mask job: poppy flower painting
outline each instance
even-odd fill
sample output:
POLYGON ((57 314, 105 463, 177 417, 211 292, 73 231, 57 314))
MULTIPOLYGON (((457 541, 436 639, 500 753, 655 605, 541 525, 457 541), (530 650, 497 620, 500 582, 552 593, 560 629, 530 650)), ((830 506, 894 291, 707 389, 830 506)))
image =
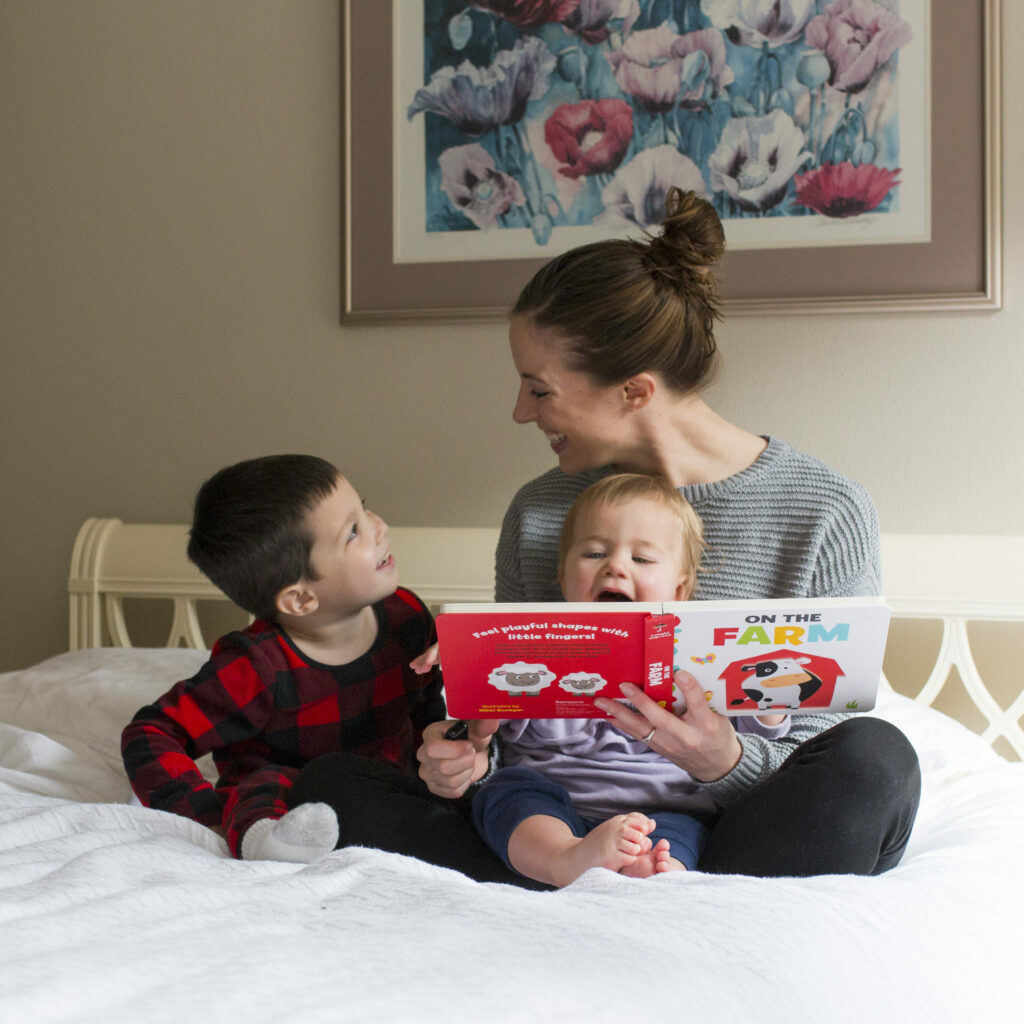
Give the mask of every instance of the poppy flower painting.
POLYGON ((673 185, 693 190, 715 205, 732 248, 849 244, 868 238, 904 241, 894 219, 920 207, 927 187, 925 47, 928 6, 924 0, 400 0, 404 41, 396 40, 396 146, 408 137, 416 143, 399 152, 402 187, 417 191, 414 231, 460 245, 460 259, 542 256, 551 249, 659 223, 659 201, 673 185))

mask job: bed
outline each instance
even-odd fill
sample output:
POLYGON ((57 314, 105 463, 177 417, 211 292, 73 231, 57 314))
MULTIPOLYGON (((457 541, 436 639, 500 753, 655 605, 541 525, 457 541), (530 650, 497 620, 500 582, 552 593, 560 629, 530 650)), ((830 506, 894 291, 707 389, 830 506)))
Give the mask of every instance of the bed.
MULTIPOLYGON (((885 537, 883 555, 887 597, 897 619, 936 622, 939 651, 914 697, 895 692, 885 680, 876 713, 903 728, 919 752, 925 778, 920 812, 904 861, 886 876, 767 880, 680 872, 639 881, 596 869, 560 892, 534 893, 503 885, 474 883, 453 872, 370 849, 344 849, 313 865, 233 861, 218 835, 185 819, 131 805, 117 747, 121 727, 141 704, 196 669, 204 657, 203 615, 224 599, 184 559, 185 527, 91 519, 82 526, 71 559, 69 651, 28 669, 0 675, 0 1019, 13 1022, 221 1021, 514 1022, 533 1020, 796 1021, 1020 1021, 1024 1009, 1024 768, 1023 697, 997 699, 980 668, 986 661, 971 623, 1024 624, 1024 538, 885 537), (168 646, 132 646, 132 607, 157 599, 169 608, 168 646), (952 678, 982 723, 973 731, 932 707, 952 678)), ((489 599, 494 531, 412 528, 391 531, 403 581, 432 603, 489 599)))

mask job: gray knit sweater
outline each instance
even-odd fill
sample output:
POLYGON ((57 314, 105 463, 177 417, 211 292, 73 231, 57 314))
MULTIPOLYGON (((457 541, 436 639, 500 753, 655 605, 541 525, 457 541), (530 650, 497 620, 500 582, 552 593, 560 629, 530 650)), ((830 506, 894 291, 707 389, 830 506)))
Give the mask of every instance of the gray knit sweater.
MULTIPOLYGON (((681 492, 702 518, 708 549, 695 598, 709 600, 878 595, 880 591, 879 532, 876 509, 865 489, 818 461, 771 437, 756 463, 725 480, 682 487, 681 492)), ((612 471, 608 468, 571 476, 555 469, 523 486, 513 499, 504 520, 496 556, 496 600, 503 602, 561 601, 557 579, 557 543, 562 522, 575 497, 592 482, 612 471)), ((795 716, 786 738, 772 740, 744 734, 742 759, 726 777, 706 786, 715 803, 723 807, 776 769, 797 745, 847 716, 810 714, 795 716)))

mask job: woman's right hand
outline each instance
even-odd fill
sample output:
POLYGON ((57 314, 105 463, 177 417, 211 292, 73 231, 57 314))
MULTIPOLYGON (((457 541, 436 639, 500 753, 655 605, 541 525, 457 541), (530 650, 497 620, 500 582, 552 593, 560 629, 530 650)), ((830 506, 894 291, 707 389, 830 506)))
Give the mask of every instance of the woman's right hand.
POLYGON ((743 748, 729 718, 716 713, 708 706, 703 689, 690 673, 678 669, 674 677, 683 699, 673 711, 667 711, 632 683, 622 683, 621 691, 635 707, 636 712, 614 699, 596 698, 594 703, 608 714, 627 734, 644 743, 688 773, 696 782, 714 782, 731 771, 741 759, 743 748))
POLYGON ((448 720, 431 723, 424 731, 422 743, 416 755, 420 763, 419 776, 433 793, 444 798, 457 799, 463 795, 471 783, 482 777, 488 769, 488 752, 491 739, 501 723, 497 720, 470 721, 467 740, 447 740, 444 733, 456 722, 448 720))

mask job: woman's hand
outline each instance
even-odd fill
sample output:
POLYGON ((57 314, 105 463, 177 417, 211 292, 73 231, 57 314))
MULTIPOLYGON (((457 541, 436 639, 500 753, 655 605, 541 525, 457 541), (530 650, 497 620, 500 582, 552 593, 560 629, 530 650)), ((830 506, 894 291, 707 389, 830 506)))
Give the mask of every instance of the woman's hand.
POLYGON ((433 793, 444 798, 455 799, 463 795, 470 784, 483 776, 487 770, 489 744, 500 723, 498 720, 470 721, 467 740, 447 740, 444 733, 456 722, 450 720, 431 723, 424 731, 422 743, 416 755, 420 763, 419 776, 433 793))
POLYGON ((685 700, 682 710, 675 713, 667 711, 632 684, 622 684, 621 691, 638 710, 639 714, 612 699, 598 697, 594 703, 607 713, 626 733, 639 740, 654 732, 646 744, 685 771, 696 781, 711 782, 724 776, 736 766, 742 753, 742 747, 730 720, 710 710, 700 686, 691 674, 680 670, 675 673, 675 681, 685 700))

